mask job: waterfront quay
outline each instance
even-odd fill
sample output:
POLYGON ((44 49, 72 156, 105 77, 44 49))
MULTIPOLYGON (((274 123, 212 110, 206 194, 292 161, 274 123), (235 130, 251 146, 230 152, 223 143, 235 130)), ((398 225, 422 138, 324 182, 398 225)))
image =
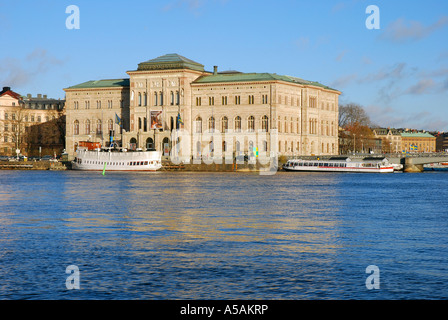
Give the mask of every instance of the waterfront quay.
MULTIPOLYGON (((444 152, 438 153, 400 154, 353 154, 333 156, 326 155, 320 156, 310 156, 280 157, 273 161, 263 163, 254 158, 250 159, 238 160, 235 159, 230 163, 224 159, 221 161, 204 160, 200 158, 190 159, 190 162, 183 162, 171 161, 169 157, 163 157, 161 171, 186 171, 209 172, 249 172, 272 171, 279 171, 287 160, 293 159, 314 160, 327 160, 334 157, 347 157, 353 160, 360 160, 368 158, 372 158, 381 159, 386 158, 391 164, 403 164, 402 172, 424 172, 424 165, 433 163, 448 162, 448 153, 444 152)), ((0 170, 72 170, 72 161, 0 161, 0 170)))
POLYGON ((0 161, 0 169, 3 170, 66 170, 72 168, 68 162, 50 161, 0 161))

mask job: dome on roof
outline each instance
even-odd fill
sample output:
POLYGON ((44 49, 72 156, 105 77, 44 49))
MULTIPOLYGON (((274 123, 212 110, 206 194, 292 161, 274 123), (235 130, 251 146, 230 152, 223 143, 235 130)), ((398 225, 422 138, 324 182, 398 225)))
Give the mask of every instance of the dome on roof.
POLYGON ((137 70, 154 70, 175 69, 190 69, 200 71, 204 71, 204 67, 203 65, 185 57, 175 53, 173 54, 168 54, 140 63, 137 70))

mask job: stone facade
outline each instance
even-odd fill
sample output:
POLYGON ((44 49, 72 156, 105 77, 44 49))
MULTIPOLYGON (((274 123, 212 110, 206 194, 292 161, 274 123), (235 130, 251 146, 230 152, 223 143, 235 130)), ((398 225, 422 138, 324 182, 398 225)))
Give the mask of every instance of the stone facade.
POLYGON ((16 156, 16 150, 20 150, 20 154, 28 156, 49 155, 60 154, 64 148, 65 138, 64 100, 49 99, 46 95, 40 94, 33 98, 30 94, 23 96, 13 91, 8 87, 4 87, 0 94, 0 154, 8 156, 16 156))
POLYGON ((65 89, 67 102, 67 152, 74 157, 76 145, 79 141, 86 140, 107 143, 104 134, 92 134, 92 124, 113 120, 116 112, 123 121, 123 129, 119 137, 123 146, 129 148, 154 148, 170 155, 201 158, 219 155, 232 158, 239 155, 255 156, 257 151, 288 156, 338 154, 338 98, 341 92, 318 83, 292 77, 266 73, 243 73, 235 71, 218 72, 217 66, 212 73, 205 71, 203 65, 176 54, 169 54, 139 64, 137 70, 128 71, 129 80, 124 79, 119 83, 106 80, 92 81, 65 89), (87 120, 90 127, 87 133, 85 124, 87 120), (112 107, 108 109, 108 101, 112 101, 112 107), (160 111, 160 119, 154 117, 160 111))

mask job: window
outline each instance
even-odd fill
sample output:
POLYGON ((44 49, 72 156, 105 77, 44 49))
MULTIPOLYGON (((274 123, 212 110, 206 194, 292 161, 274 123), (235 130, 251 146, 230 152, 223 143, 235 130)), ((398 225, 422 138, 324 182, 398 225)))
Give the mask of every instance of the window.
POLYGON ((37 118, 37 122, 41 122, 41 116, 38 116, 37 118))
POLYGON ((174 94, 172 90, 170 93, 171 102, 170 100, 170 105, 174 105, 174 94))
POLYGON ((255 120, 253 116, 250 116, 248 119, 248 131, 253 132, 255 129, 255 120))
POLYGON ((254 95, 249 95, 248 99, 249 103, 250 104, 254 104, 254 95))
POLYGON ((7 120, 8 120, 8 116, 9 118, 8 113, 5 113, 4 115, 4 119, 7 120))
POLYGON ((209 105, 214 105, 214 97, 209 97, 209 105))
POLYGON ((315 97, 310 97, 309 100, 309 107, 314 108, 318 107, 317 106, 317 98, 315 97))
POLYGON ((224 133, 228 131, 228 118, 225 116, 224 116, 221 121, 221 132, 224 133))
POLYGON ((138 106, 142 106, 142 97, 141 93, 138 93, 138 106))
POLYGON ((74 122, 74 135, 79 135, 79 122, 80 121, 76 120, 74 122))
POLYGON ((86 120, 85 125, 85 134, 88 134, 86 135, 90 134, 90 120, 86 120))
POLYGON ((197 133, 202 133, 202 119, 201 117, 197 117, 195 121, 196 130, 194 131, 197 133))
POLYGON ((97 109, 101 109, 101 101, 97 101, 97 109))
POLYGON ((268 102, 268 96, 266 95, 262 95, 262 104, 267 104, 268 102))
POLYGON ((208 123, 208 128, 210 132, 214 132, 215 128, 215 119, 213 116, 209 118, 208 123))
POLYGON ((102 124, 101 120, 97 120, 97 125, 96 132, 97 134, 101 134, 102 132, 102 124))
POLYGON ((227 96, 222 96, 222 105, 227 105, 227 96))
POLYGON ((7 132, 9 131, 9 128, 8 124, 4 124, 4 131, 7 132))
POLYGON ((147 106, 148 104, 148 97, 146 91, 144 94, 144 106, 147 106))
POLYGON ((264 115, 262 118, 262 131, 264 132, 268 132, 268 119, 267 115, 264 115))
POLYGON ((201 97, 196 97, 196 106, 201 106, 201 97))
POLYGON ((235 96, 235 104, 238 105, 240 104, 240 96, 235 96))
POLYGON ((235 130, 236 132, 240 132, 241 130, 241 117, 237 116, 235 119, 235 130))
POLYGON ((180 103, 180 95, 179 91, 176 91, 176 105, 179 105, 180 103))
POLYGON ((158 96, 157 92, 154 92, 154 106, 157 106, 158 104, 158 96))
POLYGON ((161 91, 159 94, 159 105, 161 105, 162 107, 163 103, 163 95, 161 91))

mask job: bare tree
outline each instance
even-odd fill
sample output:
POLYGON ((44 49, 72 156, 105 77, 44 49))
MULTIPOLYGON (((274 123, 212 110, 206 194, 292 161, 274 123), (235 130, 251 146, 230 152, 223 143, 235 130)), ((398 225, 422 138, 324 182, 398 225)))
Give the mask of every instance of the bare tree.
POLYGON ((341 128, 345 128, 348 126, 357 124, 363 126, 370 126, 371 122, 369 117, 365 111, 362 106, 355 104, 352 103, 348 104, 339 106, 339 125, 341 128))
POLYGON ((374 134, 370 128, 371 122, 369 117, 361 105, 354 104, 339 105, 339 125, 341 129, 339 137, 341 152, 346 153, 353 151, 355 152, 359 151, 364 152, 367 150, 372 150, 374 146, 372 144, 374 140, 374 134))

